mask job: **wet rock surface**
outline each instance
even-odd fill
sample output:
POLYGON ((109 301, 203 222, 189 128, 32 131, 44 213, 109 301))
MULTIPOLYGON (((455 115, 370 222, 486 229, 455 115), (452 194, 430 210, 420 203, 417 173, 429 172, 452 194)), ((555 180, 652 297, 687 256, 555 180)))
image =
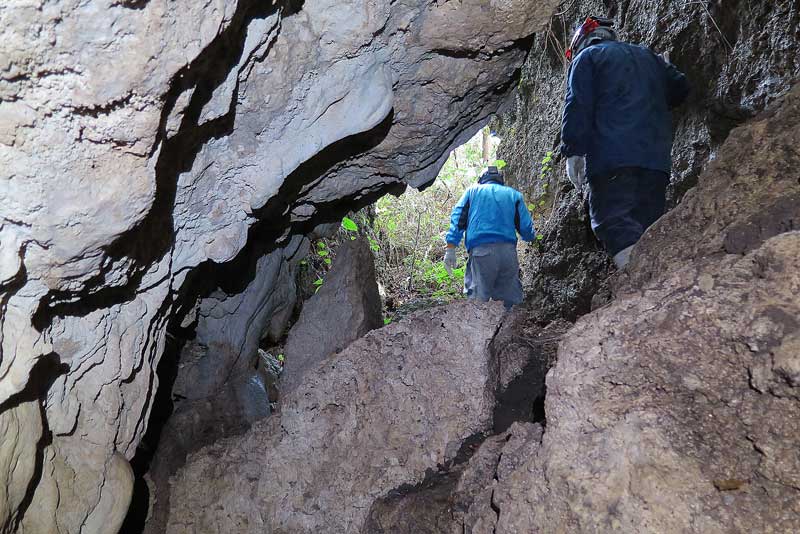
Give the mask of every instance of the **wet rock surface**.
POLYGON ((297 388, 284 399, 280 413, 254 425, 243 437, 225 439, 190 456, 186 466, 172 478, 171 507, 167 533, 239 532, 359 532, 373 501, 393 488, 420 483, 427 475, 454 460, 465 439, 491 428, 497 372, 490 345, 504 311, 500 304, 482 305, 466 302, 420 313, 368 334, 308 372, 297 388))
POLYGON ((371 330, 383 326, 382 306, 377 284, 374 258, 367 242, 362 239, 347 240, 337 251, 335 260, 318 291, 304 303, 299 317, 288 333, 285 349, 286 360, 281 380, 281 389, 287 393, 298 384, 307 370, 314 367, 327 356, 342 349, 371 330))

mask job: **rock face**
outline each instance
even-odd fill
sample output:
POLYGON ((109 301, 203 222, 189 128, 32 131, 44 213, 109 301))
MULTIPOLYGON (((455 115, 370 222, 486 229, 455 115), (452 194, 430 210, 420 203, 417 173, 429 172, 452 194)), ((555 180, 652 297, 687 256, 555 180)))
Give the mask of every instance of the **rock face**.
POLYGON ((383 325, 381 300, 378 290, 373 256, 368 244, 362 239, 346 241, 339 249, 332 267, 318 292, 304 303, 300 316, 289 332, 285 348, 286 361, 280 385, 284 391, 289 391, 299 383, 307 370, 315 366, 328 355, 342 349, 371 330, 383 325))
POLYGON ((2 445, 3 454, 0 458, 0 466, 5 482, 0 490, 0 514, 7 519, 5 524, 0 524, 0 531, 4 534, 11 532, 20 519, 18 511, 27 494, 29 481, 34 478, 42 434, 42 422, 39 404, 34 400, 28 400, 12 407, 6 405, 0 416, 0 429, 7 438, 2 445))
POLYGON ((547 428, 541 449, 495 491, 495 505, 500 511, 496 532, 589 532, 610 530, 676 532, 795 532, 800 526, 800 482, 797 477, 800 460, 796 447, 800 429, 800 400, 797 383, 800 355, 797 349, 800 278, 800 232, 792 232, 773 238, 745 257, 706 258, 675 270, 633 296, 619 298, 614 304, 579 321, 560 349, 558 363, 548 378, 547 428))
MULTIPOLYGON (((108 503, 124 503, 130 493, 130 477, 124 467, 144 435, 158 381, 155 370, 164 349, 167 325, 195 306, 197 296, 214 300, 238 326, 285 309, 271 297, 280 285, 283 268, 258 270, 259 257, 293 245, 296 236, 395 187, 426 184, 434 178, 450 149, 479 129, 512 90, 530 38, 554 9, 557 0, 494 2, 381 1, 373 2, 208 0, 59 2, 12 3, 0 9, 0 167, 6 171, 0 179, 0 408, 7 420, 22 420, 25 403, 7 402, 19 394, 42 406, 44 439, 35 456, 36 469, 19 469, 11 479, 0 522, 7 530, 26 509, 47 512, 23 515, 19 531, 39 533, 109 530, 119 511, 108 503), (208 266, 239 261, 249 257, 239 292, 254 284, 266 300, 237 307, 224 272, 208 266), (46 391, 35 390, 30 377, 44 361, 46 391)), ((28 455, 39 439, 34 432, 23 441, 13 424, 1 427, 0 466, 28 455)), ((230 347, 249 348, 252 333, 246 328, 217 334, 230 347)), ((245 361, 250 354, 242 353, 225 363, 245 361)))
POLYGON ((359 532, 373 501, 393 488, 422 481, 426 475, 454 460, 465 439, 490 427, 498 379, 497 366, 489 347, 503 314, 502 305, 465 302, 419 313, 403 321, 372 332, 316 366, 284 400, 281 413, 254 425, 246 435, 221 441, 191 456, 185 468, 173 477, 168 533, 243 532, 359 532))
MULTIPOLYGON (((800 202, 800 155, 795 148, 800 138, 800 85, 779 104, 744 127, 735 129, 692 191, 648 232, 634 250, 634 261, 612 281, 616 300, 579 320, 562 338, 556 363, 547 376, 546 429, 517 422, 506 431, 486 439, 469 461, 410 491, 394 490, 373 504, 363 533, 469 532, 475 534, 606 532, 796 532, 800 527, 800 453, 800 319, 800 202)), ((513 349, 513 337, 504 338, 501 331, 493 343, 513 349)), ((521 339, 518 317, 505 324, 521 339)))
POLYGON ((467 463, 455 467, 434 483, 422 486, 410 493, 394 492, 374 503, 363 529, 362 534, 418 533, 423 534, 493 534, 497 519, 497 513, 493 503, 494 486, 503 481, 508 473, 512 473, 529 454, 537 448, 542 436, 542 426, 530 423, 515 423, 510 429, 485 440, 467 463))
POLYGON ((800 233, 796 227, 800 216, 800 177, 796 147, 800 134, 800 88, 795 88, 781 104, 748 125, 734 131, 686 199, 645 234, 626 273, 615 280, 615 302, 579 320, 559 347, 558 362, 547 377, 547 428, 540 447, 532 447, 524 463, 495 487, 493 502, 499 513, 495 532, 594 532, 607 530, 677 532, 794 532, 800 528, 800 489, 797 442, 800 432, 800 320, 800 233))
POLYGON ((591 13, 614 17, 621 39, 650 46, 658 53, 668 53, 672 62, 686 73, 693 88, 688 102, 674 112, 675 134, 672 181, 668 201, 673 207, 693 185, 733 128, 752 118, 786 93, 800 75, 800 37, 794 29, 800 21, 800 11, 797 0, 774 3, 734 1, 709 4, 660 0, 637 2, 581 0, 569 4, 534 41, 532 51, 524 65, 516 100, 496 125, 503 141, 498 151, 508 164, 505 170, 510 183, 524 192, 536 207, 537 230, 545 237, 538 248, 522 261, 527 291, 533 296, 533 307, 542 311, 546 321, 561 317, 574 320, 591 309, 593 296, 606 288, 604 282, 614 269, 592 234, 583 200, 566 180, 563 161, 558 154, 567 64, 564 59, 563 43, 569 42, 573 29, 591 13), (555 152, 554 160, 546 160, 547 152, 555 152))

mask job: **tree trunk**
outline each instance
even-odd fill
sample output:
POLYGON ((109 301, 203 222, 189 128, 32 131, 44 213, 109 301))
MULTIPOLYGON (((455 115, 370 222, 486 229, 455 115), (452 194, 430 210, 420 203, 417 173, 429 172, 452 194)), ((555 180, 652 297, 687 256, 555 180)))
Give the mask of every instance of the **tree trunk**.
POLYGON ((482 141, 483 139, 482 148, 482 159, 485 164, 489 164, 491 148, 490 131, 487 125, 482 131, 482 141))

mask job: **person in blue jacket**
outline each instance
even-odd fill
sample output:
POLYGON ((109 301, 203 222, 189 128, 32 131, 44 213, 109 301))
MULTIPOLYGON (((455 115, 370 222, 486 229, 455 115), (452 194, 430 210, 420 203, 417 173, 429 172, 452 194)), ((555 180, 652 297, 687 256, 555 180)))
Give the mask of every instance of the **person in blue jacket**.
POLYGON ((503 174, 495 167, 488 167, 487 171, 480 176, 478 184, 469 187, 452 211, 449 230, 446 236, 445 266, 449 274, 456 265, 456 248, 464 238, 469 257, 465 273, 465 291, 467 297, 483 301, 502 300, 507 310, 523 301, 523 295, 516 246, 518 232, 523 240, 530 242, 535 239, 533 222, 520 192, 504 184, 503 174))
POLYGON ((567 59, 571 61, 563 115, 561 154, 567 158, 567 175, 579 191, 583 189, 584 180, 588 178, 588 197, 592 229, 620 269, 628 263, 631 249, 647 228, 663 214, 665 207, 665 195, 671 170, 672 122, 670 109, 682 103, 688 95, 689 87, 685 76, 675 66, 645 47, 618 41, 610 20, 590 16, 577 31, 567 52, 567 59))

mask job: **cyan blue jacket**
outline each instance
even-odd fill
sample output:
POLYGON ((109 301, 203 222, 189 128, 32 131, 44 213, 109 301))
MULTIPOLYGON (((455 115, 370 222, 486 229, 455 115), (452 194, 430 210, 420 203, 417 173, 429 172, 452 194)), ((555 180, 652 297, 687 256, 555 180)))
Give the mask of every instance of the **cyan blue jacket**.
POLYGON ((446 236, 446 243, 458 246, 463 236, 466 232, 465 244, 468 251, 478 245, 494 243, 517 243, 517 231, 524 241, 533 241, 535 237, 533 222, 520 192, 508 186, 495 182, 476 184, 467 189, 452 211, 449 230, 446 236))
POLYGON ((587 173, 589 177, 601 175, 622 167, 638 167, 670 173, 671 167, 672 126, 670 109, 682 103, 688 95, 689 87, 685 76, 674 66, 644 47, 616 41, 602 41, 583 50, 573 61, 569 75, 562 125, 562 142, 561 151, 564 156, 584 155, 587 159, 587 173))

